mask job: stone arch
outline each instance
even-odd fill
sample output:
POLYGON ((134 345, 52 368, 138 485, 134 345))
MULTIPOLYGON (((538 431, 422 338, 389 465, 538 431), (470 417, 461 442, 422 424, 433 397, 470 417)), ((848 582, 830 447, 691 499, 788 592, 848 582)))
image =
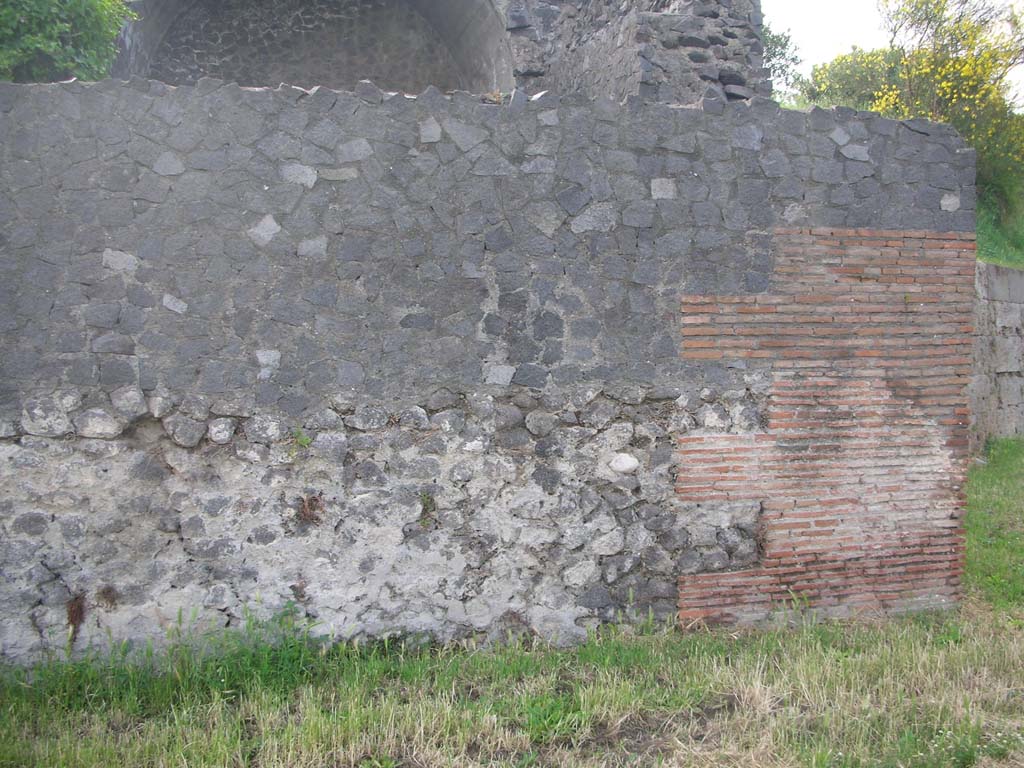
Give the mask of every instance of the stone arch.
POLYGON ((205 75, 250 86, 275 86, 281 82, 307 87, 318 85, 346 90, 362 79, 371 79, 384 89, 415 93, 432 84, 444 90, 462 89, 480 93, 511 90, 514 85, 512 58, 504 21, 492 0, 142 0, 134 6, 140 18, 125 27, 114 77, 138 75, 177 84, 190 83, 205 75))

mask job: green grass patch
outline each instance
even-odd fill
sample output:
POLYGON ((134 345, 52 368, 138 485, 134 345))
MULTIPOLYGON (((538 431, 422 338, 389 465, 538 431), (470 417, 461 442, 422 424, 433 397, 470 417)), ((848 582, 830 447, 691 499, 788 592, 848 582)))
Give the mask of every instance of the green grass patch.
POLYGON ((576 766, 810 766, 814 768, 935 768, 989 766, 1024 758, 1024 443, 1001 441, 972 470, 969 486, 967 582, 978 597, 962 615, 920 615, 879 623, 818 622, 795 615, 787 627, 756 631, 680 633, 670 628, 606 629, 578 647, 565 650, 523 641, 489 649, 427 646, 418 642, 323 644, 291 614, 197 643, 180 639, 160 653, 128 654, 126 650, 76 661, 53 660, 29 670, 0 669, 0 767, 138 767, 362 768, 576 766))
POLYGON ((42 665, 33 671, 7 670, 0 684, 0 766, 253 766, 266 767, 381 766, 809 765, 847 768, 969 765, 1023 748, 1024 706, 1013 693, 1024 689, 1024 635, 1007 621, 965 622, 953 616, 919 616, 883 624, 808 623, 782 629, 738 634, 661 631, 639 636, 613 628, 577 648, 562 650, 526 643, 485 650, 426 647, 402 643, 322 646, 287 619, 221 638, 203 651, 184 647, 131 664, 118 657, 42 665))
POLYGON ((969 585, 979 591, 990 604, 1000 609, 1024 609, 1024 441, 1000 440, 992 442, 983 460, 972 469, 968 486, 968 512, 966 530, 968 539, 966 573, 969 585))
POLYGON ((978 258, 987 262, 1018 268, 1024 268, 1024 205, 1017 206, 1018 210, 1004 211, 992 200, 983 196, 979 201, 977 220, 978 258))

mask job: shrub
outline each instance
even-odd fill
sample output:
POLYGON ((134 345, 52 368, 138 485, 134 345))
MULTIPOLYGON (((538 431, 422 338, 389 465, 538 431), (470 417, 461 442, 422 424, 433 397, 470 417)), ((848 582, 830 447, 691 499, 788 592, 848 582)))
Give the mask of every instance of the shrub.
POLYGON ((792 38, 792 33, 788 30, 784 32, 775 32, 766 22, 761 30, 764 43, 764 66, 768 70, 776 88, 792 89, 796 86, 800 79, 798 68, 802 62, 792 38))
POLYGON ((978 152, 978 181, 1006 221, 1012 217, 1022 192, 1019 181, 1024 174, 1024 118, 1016 113, 1009 87, 1009 73, 1024 60, 1024 25, 1018 12, 993 0, 885 0, 880 4, 892 44, 889 48, 874 51, 854 50, 814 69, 811 79, 803 84, 804 94, 813 103, 870 109, 898 119, 921 117, 952 124, 978 152))
POLYGON ((132 16, 123 0, 3 0, 0 4, 0 80, 12 80, 16 82, 49 82, 74 77, 91 80, 107 77, 117 52, 117 36, 123 23, 132 16))

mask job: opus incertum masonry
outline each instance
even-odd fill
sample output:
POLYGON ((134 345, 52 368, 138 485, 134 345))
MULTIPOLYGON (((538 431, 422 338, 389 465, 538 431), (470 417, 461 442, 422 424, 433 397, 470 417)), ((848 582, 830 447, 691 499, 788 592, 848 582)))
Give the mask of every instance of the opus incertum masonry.
POLYGON ((338 637, 423 633, 439 638, 504 638, 511 630, 569 643, 603 621, 679 614, 683 622, 761 622, 799 605, 836 616, 950 606, 960 594, 962 483, 968 442, 974 283, 974 155, 950 127, 845 110, 785 111, 769 99, 756 1, 294 0, 278 2, 144 0, 123 41, 114 81, 0 87, 0 654, 20 662, 67 641, 67 603, 81 595, 87 608, 76 646, 161 638, 180 618, 197 628, 239 624, 246 608, 268 615, 291 603, 338 637))

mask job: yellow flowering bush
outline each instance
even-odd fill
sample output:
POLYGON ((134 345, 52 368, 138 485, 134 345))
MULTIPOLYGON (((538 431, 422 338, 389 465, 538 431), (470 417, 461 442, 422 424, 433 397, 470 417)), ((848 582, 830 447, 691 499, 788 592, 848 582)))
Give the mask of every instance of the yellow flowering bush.
POLYGON ((1024 117, 1016 113, 1010 95, 1008 78, 1012 69, 1024 61, 1024 32, 1018 12, 992 0, 882 0, 881 9, 893 44, 887 49, 868 51, 857 49, 815 68, 803 91, 812 102, 830 105, 843 104, 901 119, 921 117, 954 125, 978 152, 979 182, 985 191, 1006 203, 1016 196, 1024 169, 1024 117))

